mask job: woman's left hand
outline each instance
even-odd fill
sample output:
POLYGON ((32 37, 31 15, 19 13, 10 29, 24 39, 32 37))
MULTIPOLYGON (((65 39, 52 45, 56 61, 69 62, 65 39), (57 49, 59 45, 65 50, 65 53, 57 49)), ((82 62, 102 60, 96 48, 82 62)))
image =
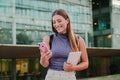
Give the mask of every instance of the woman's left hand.
POLYGON ((74 65, 73 65, 70 63, 64 62, 64 63, 63 67, 64 71, 74 71, 74 65))

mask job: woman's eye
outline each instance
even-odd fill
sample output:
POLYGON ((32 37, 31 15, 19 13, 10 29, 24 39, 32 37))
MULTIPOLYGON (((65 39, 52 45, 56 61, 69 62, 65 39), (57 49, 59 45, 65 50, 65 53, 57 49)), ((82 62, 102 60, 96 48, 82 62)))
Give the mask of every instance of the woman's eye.
POLYGON ((62 20, 58 20, 59 24, 61 21, 62 20))

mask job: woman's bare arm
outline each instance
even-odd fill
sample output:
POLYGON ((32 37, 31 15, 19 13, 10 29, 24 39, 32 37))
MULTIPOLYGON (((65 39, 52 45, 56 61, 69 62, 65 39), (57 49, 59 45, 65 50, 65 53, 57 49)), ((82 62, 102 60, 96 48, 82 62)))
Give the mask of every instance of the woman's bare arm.
MULTIPOLYGON (((50 50, 46 53, 44 53, 40 52, 40 56, 41 54, 40 59, 40 64, 44 67, 48 67, 49 65, 49 60, 51 57, 52 56, 50 50)), ((47 46, 49 50, 50 48, 49 43, 50 37, 49 36, 45 36, 43 39, 43 43, 44 41, 47 46)))
POLYGON ((84 40, 80 37, 79 39, 80 43, 81 56, 80 57, 81 59, 79 60, 81 60, 79 64, 76 66, 74 68, 75 71, 80 71, 86 69, 87 69, 89 64, 87 51, 84 40))

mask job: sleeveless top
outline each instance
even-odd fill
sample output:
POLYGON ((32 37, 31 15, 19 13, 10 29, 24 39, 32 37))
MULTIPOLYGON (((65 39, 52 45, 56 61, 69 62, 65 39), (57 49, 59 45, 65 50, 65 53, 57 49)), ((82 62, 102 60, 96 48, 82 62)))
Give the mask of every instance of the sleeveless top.
POLYGON ((58 33, 53 36, 53 40, 51 46, 52 44, 51 53, 52 51, 52 56, 50 60, 49 67, 51 69, 58 70, 62 71, 63 69, 63 65, 65 61, 66 63, 70 50, 70 45, 69 40, 67 34, 60 34, 58 33))

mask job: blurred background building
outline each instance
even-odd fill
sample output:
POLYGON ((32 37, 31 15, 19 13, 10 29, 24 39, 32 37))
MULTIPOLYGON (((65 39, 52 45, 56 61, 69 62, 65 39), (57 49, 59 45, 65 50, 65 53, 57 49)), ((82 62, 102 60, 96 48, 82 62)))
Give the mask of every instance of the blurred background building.
POLYGON ((120 43, 120 0, 105 0, 107 1, 101 0, 92 0, 93 9, 92 7, 93 13, 93 24, 94 40, 94 46, 97 47, 109 47, 116 48, 120 48, 120 45, 117 44, 120 43))
POLYGON ((51 27, 51 15, 54 10, 57 9, 61 8, 66 10, 70 16, 73 28, 74 28, 74 32, 79 36, 81 36, 85 39, 87 47, 88 46, 92 46, 93 43, 92 38, 93 34, 92 21, 92 5, 91 0, 77 0, 73 1, 69 0, 6 0, 0 0, 0 21, 0 43, 3 44, 31 44, 35 45, 39 42, 42 41, 43 36, 45 35, 52 34, 51 27))
MULTIPOLYGON (((54 10, 59 8, 64 9, 67 11, 70 16, 70 17, 75 34, 84 38, 87 47, 105 47, 116 48, 120 48, 120 45, 117 43, 120 43, 120 0, 0 0, 0 44, 23 44, 36 45, 39 43, 38 42, 42 41, 43 36, 46 35, 52 34, 51 25, 51 15, 54 10)), ((21 73, 26 73, 39 72, 40 68, 39 59, 16 59, 16 71, 21 71, 21 73)), ((0 59, 0 74, 7 73, 5 72, 10 73, 12 68, 12 59, 0 59)))
MULTIPOLYGON (((55 9, 59 9, 59 8, 63 9, 67 11, 70 17, 74 31, 77 35, 82 37, 85 39, 86 45, 87 47, 91 46, 89 47, 93 46, 93 30, 92 23, 92 1, 90 0, 73 0, 75 1, 67 0, 0 0, 0 44, 22 44, 37 45, 38 43, 38 42, 42 41, 43 36, 52 34, 51 21, 51 17, 52 13, 55 9)), ((12 62, 15 62, 16 64, 16 71, 22 74, 28 72, 26 73, 39 72, 40 70, 40 68, 39 59, 18 59, 14 60, 10 59, 0 59, 0 70, 1 74, 8 73, 12 74, 11 73, 13 65, 12 62)))

